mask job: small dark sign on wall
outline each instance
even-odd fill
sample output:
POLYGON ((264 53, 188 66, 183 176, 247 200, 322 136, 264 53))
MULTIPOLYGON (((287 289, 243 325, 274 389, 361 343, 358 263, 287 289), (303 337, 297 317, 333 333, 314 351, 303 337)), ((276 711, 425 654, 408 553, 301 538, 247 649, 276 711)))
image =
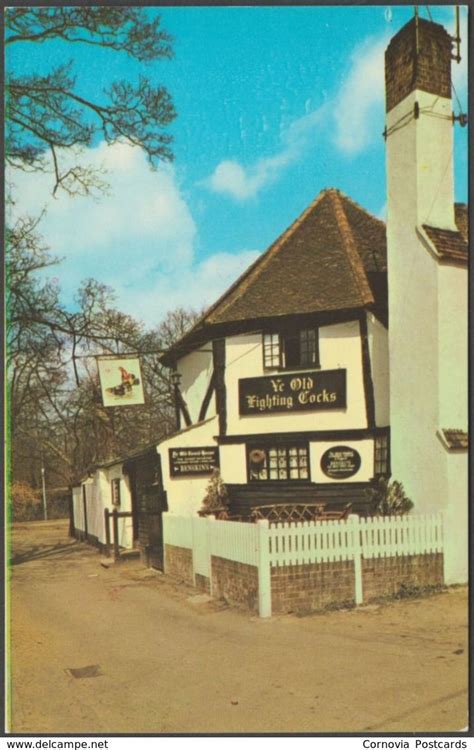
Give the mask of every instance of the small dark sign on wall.
POLYGON ((361 456, 356 450, 347 446, 339 445, 326 450, 321 459, 321 468, 325 475, 334 479, 345 479, 356 474, 360 468, 361 464, 361 456))
POLYGON ((201 447, 169 448, 170 474, 171 478, 172 477, 207 475, 211 474, 213 470, 219 466, 219 458, 218 447, 201 447))
POLYGON ((341 369, 305 372, 300 374, 280 374, 268 377, 246 378, 239 380, 239 414, 244 415, 259 415, 300 411, 309 411, 346 408, 346 369, 341 369))

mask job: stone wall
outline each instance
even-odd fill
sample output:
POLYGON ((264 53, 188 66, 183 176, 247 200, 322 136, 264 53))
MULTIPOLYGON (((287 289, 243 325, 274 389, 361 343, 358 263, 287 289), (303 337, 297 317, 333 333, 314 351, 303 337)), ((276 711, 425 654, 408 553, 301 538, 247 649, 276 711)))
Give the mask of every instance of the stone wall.
POLYGON ((250 610, 254 611, 258 611, 258 568, 250 565, 233 561, 219 557, 211 556, 211 571, 213 587, 213 596, 217 598, 224 598, 230 603, 239 606, 244 606, 250 610))
POLYGON ((192 549, 180 547, 164 544, 164 569, 166 574, 185 581, 194 585, 194 580, 192 554, 192 549))

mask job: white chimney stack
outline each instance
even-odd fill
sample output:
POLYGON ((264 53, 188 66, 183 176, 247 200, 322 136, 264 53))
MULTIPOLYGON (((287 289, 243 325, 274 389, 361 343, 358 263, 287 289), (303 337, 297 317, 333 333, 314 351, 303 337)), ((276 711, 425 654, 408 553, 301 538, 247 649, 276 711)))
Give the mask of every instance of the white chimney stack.
POLYGON ((402 482, 418 513, 444 511, 444 574, 446 583, 459 583, 467 580, 467 490, 468 352, 468 286, 467 282, 468 246, 466 234, 467 207, 454 204, 453 165, 453 121, 451 95, 452 39, 443 27, 416 16, 391 39, 385 56, 386 97, 387 221, 391 458, 392 479, 402 482), (458 228, 455 222, 456 215, 461 222, 458 228))
POLYGON ((386 130, 388 194, 388 220, 392 222, 408 221, 414 226, 426 224, 456 231, 454 215, 453 156, 453 126, 451 92, 451 65, 452 39, 442 26, 415 16, 390 42, 385 55, 386 101, 386 130))

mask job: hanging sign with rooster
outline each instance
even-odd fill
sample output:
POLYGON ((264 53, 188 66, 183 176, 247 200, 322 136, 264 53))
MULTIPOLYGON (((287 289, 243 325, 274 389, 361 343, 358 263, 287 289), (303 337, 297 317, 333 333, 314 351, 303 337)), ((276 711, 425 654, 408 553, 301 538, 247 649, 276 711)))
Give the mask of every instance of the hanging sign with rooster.
POLYGON ((104 407, 139 405, 145 403, 142 379, 140 369, 139 357, 125 357, 116 356, 112 357, 98 357, 97 361, 104 407))

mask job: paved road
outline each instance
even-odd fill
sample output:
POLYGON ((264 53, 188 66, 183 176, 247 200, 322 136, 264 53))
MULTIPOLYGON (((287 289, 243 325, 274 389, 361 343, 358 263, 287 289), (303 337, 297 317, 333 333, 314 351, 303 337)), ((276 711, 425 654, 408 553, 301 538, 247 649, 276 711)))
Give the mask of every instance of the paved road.
POLYGON ((457 589, 424 599, 298 618, 287 616, 265 621, 215 602, 202 602, 192 589, 172 582, 131 562, 105 570, 95 549, 67 538, 67 525, 62 522, 18 525, 14 531, 11 599, 12 665, 12 731, 19 733, 116 733, 391 732, 437 732, 459 730, 467 725, 467 590, 457 589), (74 678, 68 670, 96 666, 97 676, 74 678))

